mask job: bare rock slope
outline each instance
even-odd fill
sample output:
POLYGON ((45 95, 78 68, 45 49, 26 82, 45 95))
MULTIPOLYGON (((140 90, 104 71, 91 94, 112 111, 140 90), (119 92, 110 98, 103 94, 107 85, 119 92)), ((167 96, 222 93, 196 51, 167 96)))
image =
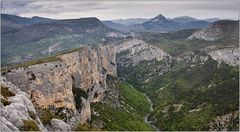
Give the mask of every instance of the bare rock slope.
POLYGON ((239 32, 238 34, 239 28, 239 21, 221 20, 216 22, 215 22, 210 26, 199 31, 198 31, 189 37, 188 39, 198 39, 202 40, 213 41, 221 39, 238 39, 239 37, 239 32))

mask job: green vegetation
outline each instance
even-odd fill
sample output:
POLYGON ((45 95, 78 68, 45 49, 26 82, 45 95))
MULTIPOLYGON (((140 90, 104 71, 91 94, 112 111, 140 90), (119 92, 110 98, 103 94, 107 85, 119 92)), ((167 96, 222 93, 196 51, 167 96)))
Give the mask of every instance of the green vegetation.
POLYGON ((22 131, 40 131, 40 130, 37 125, 36 122, 35 122, 32 120, 25 120, 23 121, 24 125, 24 126, 19 129, 22 131))
POLYGON ((115 108, 105 104, 99 103, 97 103, 91 104, 94 111, 98 113, 99 113, 100 116, 96 116, 95 114, 92 118, 92 122, 99 120, 103 121, 104 122, 104 126, 103 130, 109 130, 107 131, 116 130, 122 131, 126 130, 129 131, 133 131, 142 130, 140 131, 155 130, 149 126, 149 125, 145 123, 143 118, 149 111, 149 104, 145 96, 140 92, 135 89, 130 85, 126 83, 120 82, 114 82, 117 90, 118 90, 121 96, 120 100, 121 107, 119 108, 115 108))
POLYGON ((1 103, 5 106, 10 105, 12 103, 6 99, 2 98, 1 101, 1 103))
POLYGON ((134 109, 134 110, 130 112, 135 112, 143 117, 144 116, 149 112, 149 108, 150 106, 148 101, 147 101, 145 96, 140 92, 135 89, 130 85, 126 83, 117 83, 116 85, 117 89, 119 89, 120 94, 123 98, 125 100, 122 100, 134 109))
POLYGON ((36 119, 36 114, 32 111, 28 111, 29 115, 32 119, 36 119))
POLYGON ((1 86, 1 95, 5 98, 12 96, 15 96, 15 93, 14 93, 7 89, 10 89, 2 85, 1 86))
POLYGON ((27 61, 31 60, 45 57, 50 55, 58 54, 64 51, 67 51, 73 49, 77 49, 84 45, 94 45, 99 43, 102 42, 101 37, 97 36, 91 37, 84 37, 84 39, 82 35, 75 34, 71 34, 73 35, 57 35, 53 37, 44 38, 34 42, 31 42, 19 44, 10 44, 12 43, 6 44, 6 43, 2 45, 1 62, 2 60, 1 66, 6 66, 14 64, 16 62, 23 60, 27 60, 27 61), (55 51, 52 51, 49 55, 47 52, 49 47, 54 47, 55 51), (46 53, 43 52, 45 51, 46 53))
MULTIPOLYGON (((134 85, 134 87, 148 95, 154 104, 154 111, 151 113, 150 118, 156 118, 155 125, 162 130, 209 130, 209 124, 215 117, 224 115, 238 110, 239 106, 238 103, 239 91, 238 87, 239 81, 239 75, 238 68, 224 64, 219 65, 214 60, 209 60, 204 63, 197 62, 195 65, 185 63, 184 65, 175 63, 173 67, 174 71, 170 71, 160 76, 158 76, 150 71, 149 73, 148 70, 152 68, 154 69, 154 65, 147 68, 149 69, 144 70, 146 62, 134 67, 130 66, 123 70, 121 70, 120 76, 125 74, 128 78, 127 79, 128 82, 134 85), (150 78, 150 81, 145 82, 139 78, 150 78), (146 70, 148 74, 145 73, 146 70)), ((157 63, 155 67, 158 65, 157 63)))
POLYGON ((11 69, 13 69, 21 67, 27 67, 33 65, 45 63, 50 62, 57 61, 61 61, 61 58, 58 56, 65 54, 70 53, 81 50, 83 48, 77 48, 75 49, 74 49, 63 51, 60 53, 45 57, 40 59, 29 61, 14 65, 6 66, 1 68, 1 72, 4 74, 6 72, 11 71, 11 69))
POLYGON ((8 101, 7 97, 15 96, 15 92, 14 94, 13 92, 9 90, 9 88, 2 85, 1 86, 1 95, 5 98, 1 98, 1 103, 5 106, 12 104, 10 103, 12 102, 8 101))
POLYGON ((93 116, 93 119, 91 120, 101 120, 104 122, 104 126, 103 130, 114 131, 112 130, 125 131, 123 130, 132 131, 142 131, 155 130, 149 126, 144 122, 143 117, 136 114, 130 113, 127 112, 118 108, 113 108, 108 106, 104 104, 98 103, 96 103, 92 105, 94 111, 98 112, 100 116, 93 116))
POLYGON ((141 33, 142 37, 142 39, 148 43, 158 47, 169 53, 170 55, 174 56, 178 56, 186 52, 198 50, 207 46, 215 46, 218 48, 226 47, 230 45, 233 45, 238 46, 238 38, 236 39, 230 39, 232 38, 227 39, 214 41, 196 40, 188 40, 187 38, 195 32, 198 30, 191 29, 189 30, 181 30, 176 32, 170 33, 155 33, 147 32, 141 33))
POLYGON ((11 66, 5 67, 4 66, 1 70, 3 71, 1 72, 6 72, 12 69, 20 67, 28 67, 29 66, 43 63, 55 61, 61 61, 61 59, 56 57, 56 55, 52 56, 51 56, 44 58, 36 60, 30 61, 23 63, 11 66))
MULTIPOLYGON (((187 38, 197 30, 184 30, 171 33, 152 33, 148 32, 140 33, 144 41, 155 46, 159 47, 173 56, 178 57, 186 55, 185 53, 193 52, 193 55, 189 54, 190 61, 175 61, 171 64, 170 71, 161 74, 167 60, 158 61, 154 60, 150 61, 141 61, 137 66, 128 65, 119 69, 118 74, 120 77, 124 77, 128 83, 133 85, 138 90, 147 94, 153 103, 154 110, 150 115, 150 120, 155 121, 154 125, 162 130, 209 130, 209 123, 218 116, 222 116, 239 110, 239 71, 238 67, 234 67, 226 64, 219 64, 215 61, 211 59, 204 61, 199 61, 200 56, 209 57, 207 54, 200 52, 200 49, 210 46, 213 46, 218 49, 229 47, 238 46, 238 40, 231 38, 214 41, 194 40, 188 40, 187 38), (197 57, 197 61, 191 61, 192 57, 197 57)), ((236 128, 230 126, 227 130, 235 130, 236 128)), ((119 54, 118 58, 124 57, 124 54, 119 54)), ((237 118, 232 120, 239 122, 237 118)))
POLYGON ((60 119, 60 117, 54 114, 49 110, 41 108, 39 108, 38 113, 39 113, 39 117, 43 124, 46 125, 53 119, 51 118, 55 118, 60 119))
POLYGON ((75 100, 76 104, 76 108, 79 110, 81 110, 82 106, 82 101, 81 97, 84 97, 86 100, 88 97, 88 96, 86 92, 80 88, 74 88, 73 86, 72 90, 75 100))
POLYGON ((79 123, 74 129, 74 131, 101 131, 101 129, 98 129, 90 126, 90 124, 86 123, 81 124, 79 123))

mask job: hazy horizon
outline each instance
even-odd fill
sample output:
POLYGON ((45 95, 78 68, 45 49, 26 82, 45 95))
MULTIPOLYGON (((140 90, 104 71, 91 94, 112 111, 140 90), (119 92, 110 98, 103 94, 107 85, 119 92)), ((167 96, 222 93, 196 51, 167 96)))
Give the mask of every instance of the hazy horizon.
POLYGON ((96 17, 101 20, 114 20, 118 19, 141 18, 145 18, 147 19, 152 18, 160 14, 164 15, 167 18, 172 18, 182 16, 187 16, 199 19, 215 18, 226 19, 230 19, 239 20, 239 10, 238 12, 239 4, 239 0, 233 0, 225 1, 221 0, 217 1, 215 0, 211 1, 187 0, 154 1, 132 1, 134 0, 126 1, 128 0, 120 1, 113 1, 109 0, 101 1, 96 1, 92 0, 86 1, 78 1, 74 0, 70 2, 64 0, 60 2, 55 0, 40 0, 24 0, 20 1, 12 0, 2 0, 1 6, 2 8, 1 13, 6 14, 17 15, 23 17, 31 17, 36 16, 55 19, 70 19, 92 17, 96 17))

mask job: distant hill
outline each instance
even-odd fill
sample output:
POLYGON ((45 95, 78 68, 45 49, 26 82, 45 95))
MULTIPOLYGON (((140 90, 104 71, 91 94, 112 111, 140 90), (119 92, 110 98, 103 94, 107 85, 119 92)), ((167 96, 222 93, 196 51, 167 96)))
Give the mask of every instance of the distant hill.
POLYGON ((115 23, 111 21, 102 21, 104 24, 110 28, 123 32, 129 32, 130 30, 128 26, 118 23, 115 23))
POLYGON ((169 20, 171 20, 176 22, 185 23, 196 21, 200 21, 197 19, 192 17, 186 16, 179 16, 181 17, 176 17, 169 20))
POLYGON ((180 27, 180 23, 172 21, 167 19, 162 15, 161 14, 157 16, 146 22, 145 22, 142 24, 146 31, 147 30, 161 31, 165 31, 163 30, 167 31, 174 30, 179 27, 180 27))
POLYGON ((15 15, 1 14, 1 25, 2 33, 12 32, 17 31, 22 28, 28 25, 31 25, 41 23, 49 23, 57 21, 58 20, 55 20, 47 18, 37 17, 37 16, 30 18, 20 17, 15 15))
MULTIPOLYGON (((168 19, 164 16, 160 14, 160 15, 157 16, 141 24, 139 24, 131 25, 132 32, 133 31, 149 31, 160 32, 164 32, 175 31, 185 29, 198 29, 206 27, 211 23, 204 21, 192 21, 188 20, 189 22, 186 21, 186 23, 178 22, 174 21, 170 19, 168 19)), ((190 19, 192 20, 194 19, 192 18, 190 19)), ((191 18, 187 18, 189 19, 191 18)))
MULTIPOLYGON (((56 53, 65 50, 77 48, 82 45, 97 45, 107 43, 116 39, 121 39, 124 35, 120 32, 116 30, 110 28, 103 24, 99 19, 93 17, 91 18, 69 19, 63 20, 53 21, 55 22, 40 23, 28 25, 24 25, 13 32, 8 32, 2 33, 2 55, 1 53, 2 60, 2 64, 4 65, 12 63, 17 63, 20 61, 26 61, 38 58, 56 53)), ((39 18, 35 18, 33 19, 37 20, 39 18)))
POLYGON ((129 26, 129 25, 140 24, 141 24, 149 20, 150 19, 142 18, 131 18, 127 19, 121 19, 113 20, 114 23, 117 23, 129 26))
POLYGON ((207 19, 203 19, 204 21, 211 22, 219 21, 221 19, 217 18, 209 18, 207 19))
POLYGON ((226 39, 225 40, 229 39, 238 41, 239 36, 239 21, 224 20, 220 20, 215 22, 211 25, 210 26, 199 31, 190 36, 188 39, 200 39, 204 40, 211 41, 222 39, 226 39))
POLYGON ((176 17, 168 20, 176 21, 174 22, 186 23, 198 21, 213 22, 220 20, 219 18, 214 18, 200 19, 195 18, 187 16, 179 16, 181 17, 176 17))
POLYGON ((97 37, 98 36, 100 35, 105 36, 107 32, 115 31, 105 26, 101 21, 96 18, 82 18, 80 19, 72 19, 62 20, 50 23, 42 23, 30 25, 23 28, 19 31, 14 33, 4 34, 2 37, 4 44, 21 44, 29 42, 36 41, 43 38, 49 37, 53 37, 57 35, 58 35, 81 34, 86 37, 88 36, 89 37, 93 35, 97 37), (15 39, 10 39, 13 38, 15 39))

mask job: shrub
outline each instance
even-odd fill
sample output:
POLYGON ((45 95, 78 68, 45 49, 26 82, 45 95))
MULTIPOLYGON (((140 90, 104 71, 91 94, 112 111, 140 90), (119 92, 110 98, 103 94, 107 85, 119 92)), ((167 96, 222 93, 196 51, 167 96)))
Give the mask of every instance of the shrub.
POLYGON ((3 98, 2 97, 1 102, 4 106, 10 105, 11 103, 11 102, 3 98))
POLYGON ((2 85, 1 86, 1 95, 6 98, 6 97, 15 96, 15 93, 12 92, 8 89, 9 88, 2 85))
POLYGON ((24 125, 25 126, 23 126, 19 129, 22 131, 39 131, 39 129, 36 123, 32 120, 25 120, 23 121, 24 125))
POLYGON ((39 116, 40 119, 44 125, 48 124, 52 119, 53 118, 57 118, 58 119, 60 118, 49 111, 51 110, 43 109, 41 108, 39 111, 40 115, 39 116))
POLYGON ((73 86, 72 90, 76 103, 76 107, 79 111, 82 107, 82 101, 81 97, 83 97, 87 99, 88 97, 87 93, 83 90, 79 88, 74 88, 73 86))
POLYGON ((33 111, 28 111, 29 114, 32 119, 36 119, 36 115, 35 114, 33 111))

